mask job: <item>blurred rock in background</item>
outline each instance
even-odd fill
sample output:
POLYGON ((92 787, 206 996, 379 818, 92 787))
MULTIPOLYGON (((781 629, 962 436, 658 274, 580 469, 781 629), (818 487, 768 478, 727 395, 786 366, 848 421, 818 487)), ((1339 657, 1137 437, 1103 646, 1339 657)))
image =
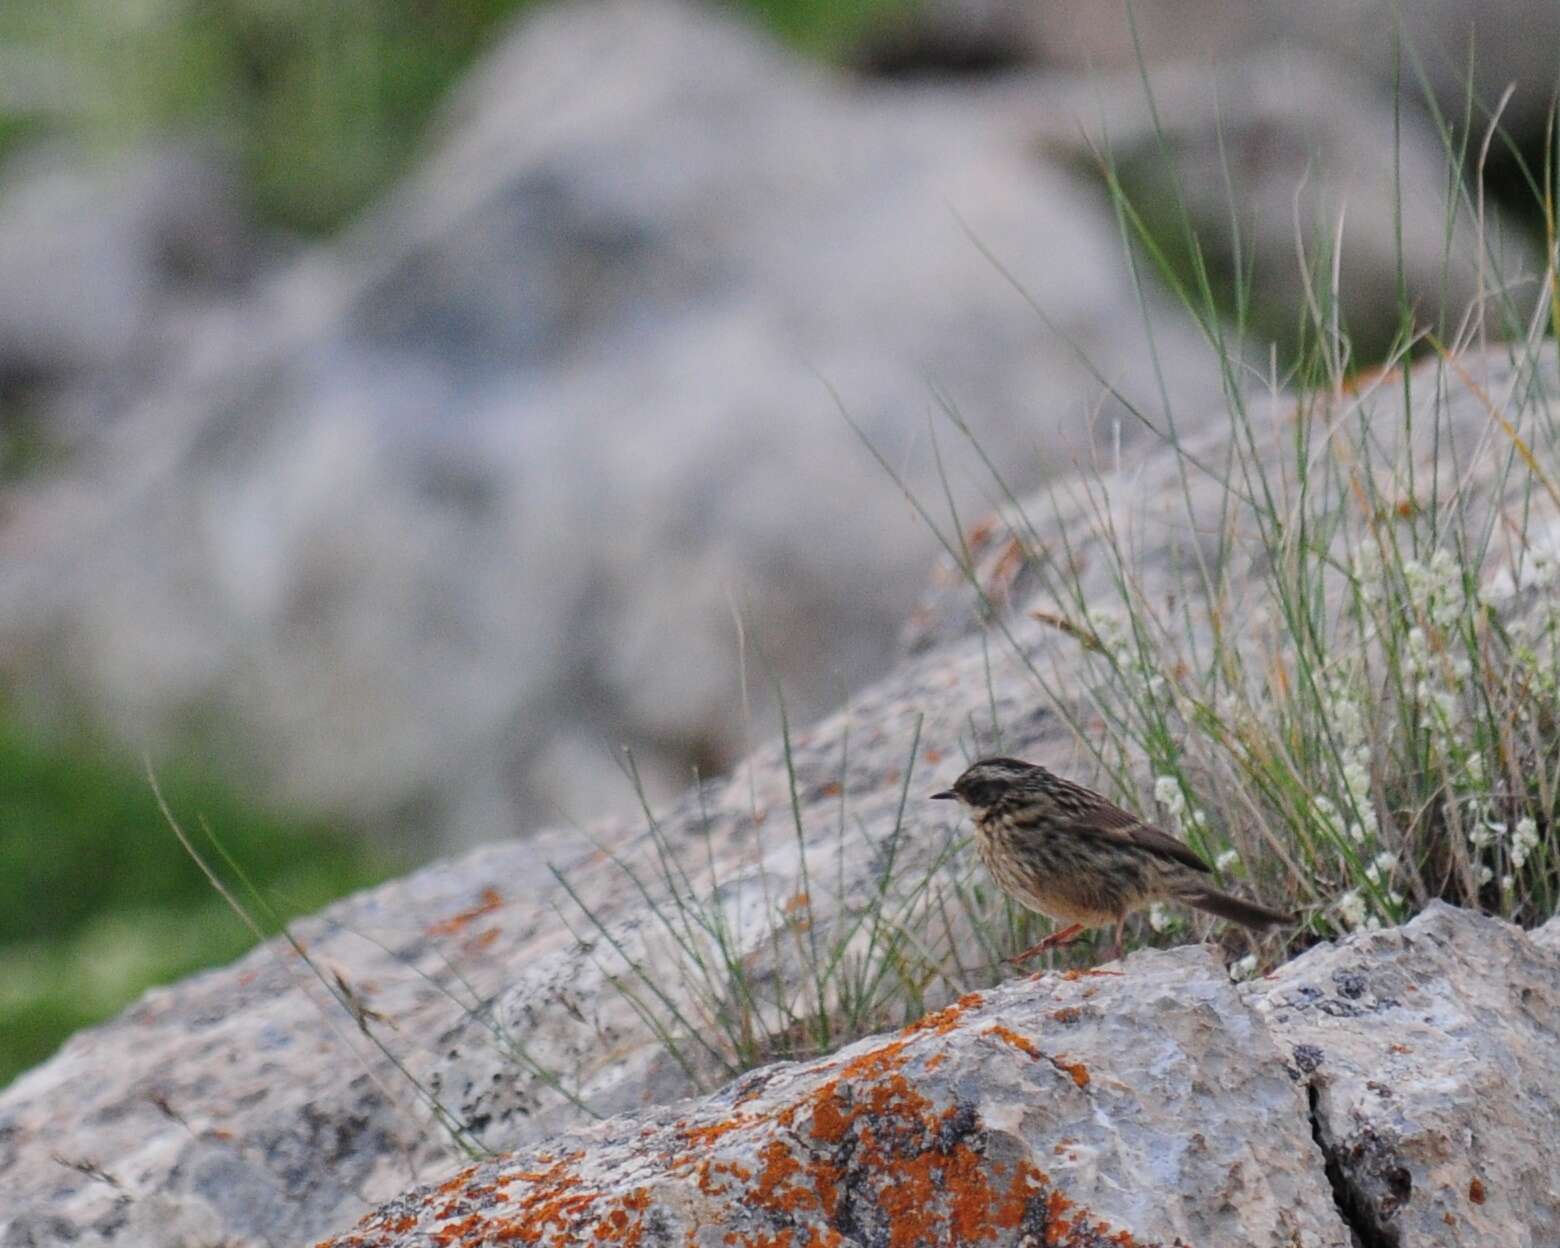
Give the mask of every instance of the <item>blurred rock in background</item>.
POLYGON ((1471 84, 1474 117, 1481 125, 1511 84, 1515 91, 1501 119, 1518 134, 1541 129, 1560 74, 1560 8, 1546 0, 1407 0, 1394 4, 1364 0, 1317 0, 1303 5, 1276 0, 1157 0, 1153 3, 1085 5, 1059 0, 923 0, 911 10, 886 16, 866 28, 854 55, 859 62, 894 72, 951 63, 1029 65, 1056 70, 1109 72, 1190 60, 1209 66, 1280 47, 1311 51, 1358 73, 1389 93, 1397 76, 1416 109, 1426 87, 1443 113, 1457 119, 1468 107, 1471 84))
MULTIPOLYGON (((661 793, 728 762, 747 738, 743 667, 760 737, 770 731, 774 682, 799 721, 820 713, 885 664, 937 547, 834 405, 828 386, 919 495, 940 509, 933 428, 968 521, 1000 496, 938 411, 937 392, 959 407, 1015 490, 1089 449, 1093 424, 1123 425, 1099 383, 981 252, 989 248, 1108 379, 1150 410, 1160 407, 1155 371, 1107 207, 1075 173, 1037 156, 1020 101, 961 86, 854 87, 794 61, 751 31, 681 3, 628 3, 547 8, 516 31, 463 86, 424 165, 335 245, 305 257, 239 310, 191 333, 187 365, 147 384, 59 480, 12 494, 0 583, 0 655, 20 706, 79 708, 119 738, 168 753, 198 748, 276 800, 439 841, 486 839, 634 800, 613 759, 625 744, 661 793)), ((1218 393, 1192 324, 1148 301, 1167 395, 1190 406, 1218 393)))
MULTIPOLYGON (((656 794, 723 766, 771 728, 777 686, 797 721, 824 711, 885 666, 937 547, 835 406, 830 390, 923 503, 944 511, 942 473, 966 523, 1002 498, 938 407, 955 405, 1014 491, 1141 428, 1108 393, 1114 387, 1150 418, 1206 409, 1222 382, 1190 316, 1128 273, 1114 211, 1077 137, 1103 118, 1151 193, 1160 133, 1184 161, 1190 216, 1217 233, 1230 168, 1260 272, 1292 314, 1304 292, 1290 257, 1344 216, 1342 317, 1377 349, 1396 331, 1396 202, 1403 202, 1407 294, 1428 324, 1443 296, 1454 331, 1466 307, 1522 275, 1523 242, 1482 263, 1466 224, 1440 233, 1449 211, 1440 136, 1415 106, 1395 129, 1380 31, 1238 4, 1140 6, 1145 57, 1227 59, 1226 74, 1170 72, 1161 123, 1147 116, 1121 11, 1111 6, 936 5, 885 24, 863 63, 914 69, 959 12, 974 13, 955 64, 1000 75, 846 78, 800 61, 723 13, 686 3, 612 0, 540 7, 495 46, 452 97, 417 167, 335 239, 282 261, 205 159, 170 149, 125 175, 22 150, 0 191, 0 370, 27 386, 27 413, 58 453, 0 496, 0 678, 17 715, 165 756, 197 755, 270 802, 347 819, 427 852, 635 803, 613 760, 626 745, 656 794), (1127 71, 1080 87, 1084 65, 1127 71), (1320 50, 1280 58, 1276 41, 1320 50)), ((1534 4, 1530 40, 1494 32, 1476 48, 1481 100, 1514 75, 1554 75, 1531 54, 1553 12, 1534 4)), ((1476 7, 1446 5, 1423 35, 1444 48, 1476 7)))

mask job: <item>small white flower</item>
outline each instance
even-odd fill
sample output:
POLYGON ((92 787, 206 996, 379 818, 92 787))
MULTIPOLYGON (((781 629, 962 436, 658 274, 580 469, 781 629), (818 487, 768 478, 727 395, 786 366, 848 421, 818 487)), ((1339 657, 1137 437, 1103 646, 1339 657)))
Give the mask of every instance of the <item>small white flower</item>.
POLYGON ((1239 863, 1240 859, 1238 852, 1232 847, 1219 853, 1215 860, 1216 869, 1221 872, 1227 872, 1239 863))
POLYGON ((1510 893, 1514 888, 1515 881, 1513 875, 1509 874, 1504 874, 1501 879, 1501 887, 1503 892, 1510 893))
POLYGON ((1372 865, 1384 876, 1390 876, 1391 872, 1398 866, 1399 860, 1398 855, 1387 850, 1377 854, 1372 865))
POLYGON ((1155 903, 1149 907, 1148 918, 1152 931, 1161 932, 1167 929, 1174 922, 1173 917, 1163 904, 1155 903))
POLYGON ((1530 816, 1518 820, 1512 835, 1509 850, 1512 865, 1520 869, 1524 865, 1531 851, 1537 847, 1538 841, 1536 822, 1530 816))
POLYGON ((1257 967, 1257 957, 1253 954, 1248 954, 1232 964, 1228 967, 1230 978, 1234 981, 1239 981, 1249 978, 1255 971, 1257 967))
POLYGON ((1156 802, 1163 806, 1174 817, 1180 817, 1185 811, 1185 800, 1178 781, 1174 776, 1162 775, 1155 779, 1154 794, 1156 802))
POLYGON ((1490 882, 1494 877, 1494 873, 1491 867, 1484 865, 1479 868, 1478 875, 1478 881, 1481 886, 1490 882))
POLYGON ((1365 899, 1358 890, 1350 890, 1338 899, 1336 907, 1345 924, 1351 928, 1358 928, 1364 925, 1366 917, 1366 904, 1365 899))

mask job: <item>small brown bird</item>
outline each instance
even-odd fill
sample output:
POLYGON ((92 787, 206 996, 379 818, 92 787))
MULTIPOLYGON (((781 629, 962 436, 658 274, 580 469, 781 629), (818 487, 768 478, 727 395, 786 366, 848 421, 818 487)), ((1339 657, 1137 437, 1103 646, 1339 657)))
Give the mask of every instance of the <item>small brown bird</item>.
POLYGON ((1209 867, 1184 843, 1123 810, 1091 790, 1064 780, 1042 767, 1011 758, 990 757, 970 765, 949 790, 933 794, 933 798, 958 800, 972 812, 979 855, 999 887, 1026 907, 1068 925, 1010 960, 1019 962, 1077 938, 1086 928, 1115 924, 1114 957, 1119 955, 1127 914, 1158 900, 1173 900, 1256 929, 1294 922, 1294 917, 1224 893, 1211 885, 1209 867))

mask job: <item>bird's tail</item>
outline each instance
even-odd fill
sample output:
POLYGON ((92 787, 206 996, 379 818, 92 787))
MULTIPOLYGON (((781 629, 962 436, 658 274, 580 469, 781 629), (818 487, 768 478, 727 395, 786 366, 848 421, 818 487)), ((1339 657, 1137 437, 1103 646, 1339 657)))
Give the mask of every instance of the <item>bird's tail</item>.
POLYGON ((1252 928, 1263 929, 1272 926, 1293 924, 1297 917, 1222 892, 1212 888, 1207 887, 1182 894, 1179 899, 1198 909, 1252 928))

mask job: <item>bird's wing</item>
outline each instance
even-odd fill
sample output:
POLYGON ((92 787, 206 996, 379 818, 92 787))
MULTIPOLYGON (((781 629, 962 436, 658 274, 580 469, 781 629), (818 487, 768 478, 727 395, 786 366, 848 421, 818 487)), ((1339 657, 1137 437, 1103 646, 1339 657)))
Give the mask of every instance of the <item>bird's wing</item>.
POLYGON ((1073 826, 1078 832, 1098 834, 1120 843, 1137 847, 1205 873, 1211 870, 1200 856, 1183 842, 1108 802, 1101 799, 1098 804, 1078 814, 1073 826))

